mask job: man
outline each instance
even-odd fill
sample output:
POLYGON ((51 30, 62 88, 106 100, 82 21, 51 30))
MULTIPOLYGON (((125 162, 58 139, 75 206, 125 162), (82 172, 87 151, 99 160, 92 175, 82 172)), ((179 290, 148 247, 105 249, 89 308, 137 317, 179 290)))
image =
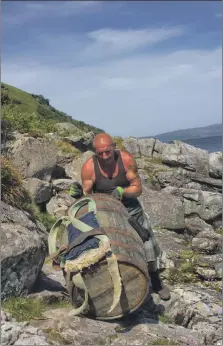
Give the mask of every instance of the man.
POLYGON ((161 281, 157 267, 157 258, 160 252, 159 246, 156 242, 152 229, 139 201, 137 198, 142 194, 142 186, 140 177, 139 177, 136 163, 132 155, 124 151, 115 150, 115 144, 110 136, 105 133, 101 133, 95 136, 93 144, 95 150, 95 154, 83 164, 81 173, 82 183, 82 187, 78 184, 73 184, 70 190, 70 194, 72 197, 79 198, 84 193, 85 195, 93 193, 105 193, 110 194, 115 198, 121 201, 128 211, 130 215, 142 226, 148 230, 149 234, 149 239, 144 244, 146 250, 147 262, 153 290, 155 292, 159 295, 161 299, 166 300, 170 299, 170 293, 168 288, 161 281))

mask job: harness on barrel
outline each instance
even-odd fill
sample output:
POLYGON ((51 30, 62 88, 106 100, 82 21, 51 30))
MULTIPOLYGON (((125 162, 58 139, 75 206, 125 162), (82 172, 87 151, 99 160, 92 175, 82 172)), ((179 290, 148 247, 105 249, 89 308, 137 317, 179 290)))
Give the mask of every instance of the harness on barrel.
POLYGON ((72 315, 77 315, 82 313, 88 307, 88 290, 85 284, 82 274, 82 270, 91 266, 97 263, 104 258, 106 258, 108 270, 110 274, 114 288, 113 301, 111 306, 107 313, 111 313, 119 302, 122 290, 122 284, 118 264, 116 257, 112 252, 109 239, 102 228, 100 226, 96 228, 89 225, 76 217, 78 210, 85 205, 88 204, 88 214, 91 212, 96 219, 97 210, 95 201, 89 197, 85 197, 73 204, 68 211, 68 216, 60 217, 51 228, 48 238, 48 243, 49 255, 46 261, 52 261, 53 268, 57 270, 63 269, 68 291, 72 299, 73 287, 84 291, 84 300, 81 306, 72 310, 72 315), (92 239, 92 237, 98 240, 98 245, 84 250, 77 257, 72 258, 72 251, 74 252, 79 247, 85 245, 88 240, 92 239), (77 236, 73 242, 69 243, 68 234, 68 227, 72 226, 81 233, 77 236))

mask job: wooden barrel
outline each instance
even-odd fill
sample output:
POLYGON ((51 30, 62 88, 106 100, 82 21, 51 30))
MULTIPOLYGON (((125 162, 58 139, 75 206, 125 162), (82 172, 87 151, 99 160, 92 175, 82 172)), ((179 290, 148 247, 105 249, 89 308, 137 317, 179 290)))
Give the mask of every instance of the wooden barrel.
MULTIPOLYGON (((119 303, 112 312, 108 314, 108 311, 112 303, 113 295, 113 284, 107 266, 107 260, 103 259, 97 263, 94 267, 83 272, 82 274, 84 281, 89 293, 89 302, 88 315, 100 319, 113 319, 122 317, 138 309, 143 303, 148 295, 149 283, 148 272, 144 247, 141 238, 134 229, 128 222, 129 215, 123 204, 108 195, 102 194, 94 194, 89 197, 95 201, 97 209, 96 217, 99 223, 100 227, 103 227, 106 234, 109 237, 112 251, 115 255, 118 261, 120 275, 122 280, 122 292, 119 303)), ((76 217, 78 218, 84 215, 88 212, 88 206, 84 205, 77 212, 76 217)))

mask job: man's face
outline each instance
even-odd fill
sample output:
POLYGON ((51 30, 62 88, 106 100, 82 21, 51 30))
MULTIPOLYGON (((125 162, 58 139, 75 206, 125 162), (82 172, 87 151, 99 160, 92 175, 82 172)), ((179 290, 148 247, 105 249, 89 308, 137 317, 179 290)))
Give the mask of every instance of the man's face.
POLYGON ((104 164, 111 164, 114 160, 114 154, 115 150, 114 149, 114 145, 110 144, 108 145, 102 144, 104 145, 97 145, 95 148, 96 154, 98 158, 99 161, 104 164))

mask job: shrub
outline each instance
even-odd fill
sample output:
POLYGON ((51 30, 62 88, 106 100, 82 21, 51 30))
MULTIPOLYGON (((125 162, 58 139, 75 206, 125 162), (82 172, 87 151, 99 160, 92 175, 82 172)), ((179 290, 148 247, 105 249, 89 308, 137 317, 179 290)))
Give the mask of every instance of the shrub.
POLYGON ((116 136, 112 138, 114 139, 113 140, 116 144, 116 148, 121 150, 126 151, 126 149, 124 145, 123 144, 123 139, 121 137, 117 136, 116 136))
POLYGON ((38 220, 46 227, 46 231, 49 232, 54 223, 56 222, 57 218, 57 217, 51 215, 46 213, 40 213, 35 215, 38 220))
POLYGON ((1 200, 10 205, 22 209, 29 211, 31 210, 31 202, 32 204, 31 198, 28 193, 23 186, 22 182, 22 178, 18 170, 14 167, 9 159, 1 155, 1 192, 1 200))
POLYGON ((20 111, 18 107, 18 106, 9 105, 5 105, 3 108, 3 112, 2 119, 9 124, 10 124, 12 130, 16 130, 20 132, 21 133, 25 133, 35 131, 36 133, 43 134, 49 132, 53 132, 54 130, 54 121, 50 120, 40 119, 38 117, 35 113, 25 113, 20 111))
POLYGON ((79 157, 80 155, 80 151, 69 143, 69 142, 64 141, 60 140, 58 140, 57 139, 56 144, 58 148, 61 152, 63 154, 72 154, 76 157, 79 157))

